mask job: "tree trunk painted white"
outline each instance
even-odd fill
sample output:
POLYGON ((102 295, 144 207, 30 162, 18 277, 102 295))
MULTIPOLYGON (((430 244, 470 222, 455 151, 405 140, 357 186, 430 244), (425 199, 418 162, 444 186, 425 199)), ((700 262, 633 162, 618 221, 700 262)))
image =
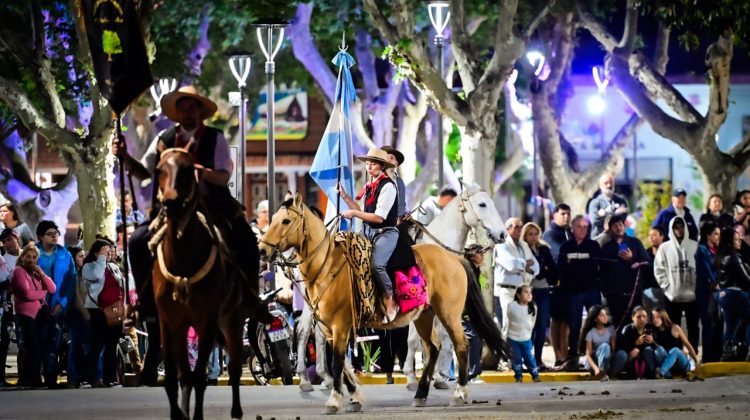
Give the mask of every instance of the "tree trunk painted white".
POLYGON ((484 134, 464 126, 459 126, 459 130, 461 135, 461 147, 460 152, 462 160, 462 165, 463 181, 466 183, 472 183, 487 191, 490 191, 491 183, 491 177, 494 167, 494 160, 497 134, 497 130, 493 136, 491 128, 485 126, 484 134))
POLYGON ((415 104, 404 101, 403 110, 403 117, 401 121, 401 126, 399 131, 398 148, 405 156, 404 162, 399 168, 399 173, 405 184, 410 185, 416 178, 416 173, 417 161, 416 157, 417 145, 417 138, 420 126, 422 121, 427 114, 428 107, 424 95, 419 95, 415 104))

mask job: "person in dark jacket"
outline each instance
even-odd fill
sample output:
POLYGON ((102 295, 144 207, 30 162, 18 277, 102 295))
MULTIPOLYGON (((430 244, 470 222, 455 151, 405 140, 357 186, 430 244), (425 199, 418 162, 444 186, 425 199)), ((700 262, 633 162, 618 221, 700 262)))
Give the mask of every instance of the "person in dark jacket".
POLYGON ((558 277, 557 266, 549 247, 544 243, 540 241, 541 228, 536 223, 526 223, 522 229, 521 238, 527 243, 539 265, 540 269, 539 273, 531 282, 533 300, 536 306, 537 315, 532 335, 532 340, 535 358, 538 362, 540 370, 546 367, 542 364, 542 356, 543 348, 550 322, 550 291, 551 285, 558 277))
POLYGON ((699 227, 708 222, 711 222, 720 229, 722 229, 733 226, 734 222, 734 216, 725 212, 722 195, 718 194, 713 194, 708 199, 705 213, 700 216, 699 223, 699 227))
POLYGON ((651 245, 646 251, 649 258, 650 268, 646 270, 642 270, 641 274, 643 277, 643 283, 642 306, 649 312, 656 308, 660 308, 665 306, 665 298, 664 293, 657 282, 652 268, 658 248, 663 244, 667 236, 665 231, 661 226, 651 227, 648 234, 648 238, 651 245))
POLYGON ((626 235, 625 230, 624 219, 619 216, 613 216, 609 222, 609 229, 613 238, 603 246, 601 252, 601 286, 609 307, 615 329, 619 329, 625 321, 627 313, 631 311, 633 307, 641 302, 641 293, 643 286, 641 279, 641 272, 649 271, 650 260, 640 240, 626 235))
POLYGON ((667 232, 670 225, 670 221, 676 216, 680 216, 684 219, 688 233, 689 238, 697 241, 698 235, 698 228, 692 215, 689 208, 686 207, 687 199, 687 192, 682 188, 676 188, 673 193, 671 205, 660 211, 652 225, 653 226, 662 226, 667 232))
POLYGON ((568 303, 567 320, 569 327, 568 358, 565 369, 572 371, 578 371, 578 344, 582 321, 582 310, 601 304, 601 293, 598 281, 600 249, 598 244, 588 237, 589 223, 583 215, 577 215, 571 223, 574 238, 566 242, 561 246, 558 261, 560 276, 560 288, 567 293, 568 303))
POLYGON ((721 350, 721 325, 716 325, 715 321, 709 312, 709 304, 713 294, 718 290, 717 275, 714 263, 720 239, 720 228, 711 221, 707 221, 701 225, 699 246, 695 256, 696 266, 696 300, 698 304, 702 329, 701 334, 703 350, 703 362, 714 362, 719 361, 721 350))
POLYGON ((726 229, 721 232, 720 242, 716 260, 718 268, 717 275, 720 288, 719 297, 719 302, 725 320, 724 339, 724 344, 739 338, 739 332, 744 329, 746 343, 750 334, 750 266, 743 260, 738 252, 741 246, 741 238, 734 230, 726 229))
MULTIPOLYGON (((569 328, 567 322, 567 293, 559 287, 559 272, 554 278, 548 277, 547 279, 550 286, 550 339, 555 355, 555 367, 561 367, 567 357, 569 328)), ((549 247, 554 263, 558 260, 560 246, 567 241, 572 238, 569 227, 571 212, 570 207, 564 203, 559 203, 553 210, 553 219, 548 230, 544 232, 542 239, 549 247)))
POLYGON ((656 346, 653 335, 654 327, 648 323, 648 314, 643 307, 637 306, 632 313, 632 323, 625 326, 618 333, 616 344, 616 351, 612 366, 612 371, 610 376, 614 378, 627 366, 629 376, 636 378, 649 377, 653 377, 656 368, 655 353, 656 346))

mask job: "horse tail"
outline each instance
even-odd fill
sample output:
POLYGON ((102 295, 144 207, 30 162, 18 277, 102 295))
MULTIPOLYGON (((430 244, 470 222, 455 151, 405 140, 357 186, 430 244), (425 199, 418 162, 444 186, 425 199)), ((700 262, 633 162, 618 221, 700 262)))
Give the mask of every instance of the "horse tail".
POLYGON ((462 264, 468 281, 467 294, 465 306, 470 321, 475 331, 493 353, 497 360, 510 360, 510 351, 504 339, 500 330, 489 313, 483 300, 478 280, 473 270, 468 261, 461 259, 462 264))

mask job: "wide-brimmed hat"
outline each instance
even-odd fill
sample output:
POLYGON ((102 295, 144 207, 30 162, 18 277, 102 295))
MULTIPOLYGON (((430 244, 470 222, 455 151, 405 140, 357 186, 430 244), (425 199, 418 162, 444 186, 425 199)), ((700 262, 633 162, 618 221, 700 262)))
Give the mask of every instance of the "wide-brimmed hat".
POLYGON ((370 148, 366 156, 360 156, 356 158, 362 162, 369 161, 376 162, 381 164, 386 169, 395 167, 395 165, 388 161, 388 153, 384 150, 377 148, 370 148))
POLYGON ((197 101, 201 107, 201 120, 204 120, 214 115, 218 108, 216 103, 206 97, 199 94, 197 89, 193 86, 184 86, 163 96, 160 102, 163 113, 172 120, 178 120, 177 103, 181 98, 191 98, 197 101))
POLYGON ((399 166, 403 163, 405 159, 403 154, 401 152, 394 148, 390 146, 382 146, 381 149, 385 151, 389 154, 393 154, 395 157, 397 161, 399 166))

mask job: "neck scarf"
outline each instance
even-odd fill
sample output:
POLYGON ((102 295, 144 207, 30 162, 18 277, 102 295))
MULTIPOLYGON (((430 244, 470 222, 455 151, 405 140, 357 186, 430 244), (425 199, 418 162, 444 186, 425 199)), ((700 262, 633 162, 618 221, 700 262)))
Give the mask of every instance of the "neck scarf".
POLYGON ((367 207, 375 203, 375 193, 381 181, 389 177, 384 170, 376 179, 369 183, 364 186, 357 195, 355 199, 359 200, 367 194, 368 196, 366 202, 367 207))

